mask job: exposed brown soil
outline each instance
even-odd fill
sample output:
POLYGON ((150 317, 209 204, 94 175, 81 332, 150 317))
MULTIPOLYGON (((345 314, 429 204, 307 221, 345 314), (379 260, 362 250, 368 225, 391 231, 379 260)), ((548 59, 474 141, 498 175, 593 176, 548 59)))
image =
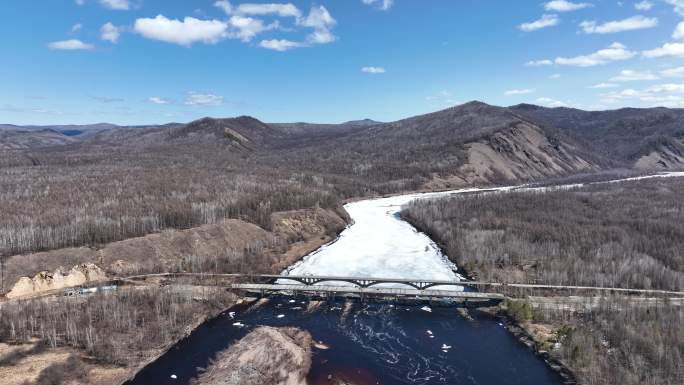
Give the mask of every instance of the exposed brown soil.
POLYGON ((684 154, 682 154, 681 149, 684 149, 684 140, 673 140, 673 147, 664 146, 660 146, 648 154, 642 156, 635 162, 634 167, 635 169, 648 171, 659 170, 680 169, 684 168, 684 154))
POLYGON ((203 385, 306 385, 306 378, 311 365, 311 348, 313 341, 310 333, 294 328, 259 327, 226 350, 218 355, 214 363, 197 379, 196 384, 203 385))
MULTIPOLYGON (((64 347, 49 350, 40 346, 39 342, 26 344, 12 345, 0 343, 0 377, 3 385, 17 385, 34 384, 40 380, 47 381, 51 369, 65 365, 68 359, 77 360, 81 373, 77 374, 79 378, 65 378, 66 382, 73 385, 88 384, 116 384, 121 382, 125 379, 128 372, 125 368, 106 365, 94 365, 90 363, 90 358, 73 349, 64 347)), ((76 373, 64 373, 65 377, 74 377, 76 373)))
POLYGON ((7 299, 20 298, 34 295, 38 293, 56 290, 104 280, 106 279, 105 273, 98 267, 91 263, 74 266, 70 271, 64 271, 61 267, 51 273, 43 271, 37 274, 32 278, 22 276, 7 294, 7 299))
MULTIPOLYGON (((14 287, 8 298, 20 298, 56 289, 79 285, 95 279, 87 279, 87 274, 80 274, 81 268, 75 268, 69 273, 61 273, 68 267, 85 264, 91 267, 85 270, 99 271, 99 265, 109 278, 126 276, 140 273, 162 271, 192 271, 197 268, 204 268, 220 258, 222 272, 232 272, 247 265, 255 271, 266 273, 278 273, 310 252, 333 239, 346 225, 345 220, 334 211, 317 208, 276 213, 272 215, 273 231, 268 231, 254 224, 238 220, 226 220, 218 224, 202 226, 185 230, 173 230, 107 244, 100 248, 69 248, 30 254, 13 256, 7 261, 5 279, 13 285, 5 285, 8 289, 14 287)), ((99 272, 96 280, 105 279, 99 272)))
POLYGON ((533 180, 556 175, 561 175, 595 169, 591 162, 582 158, 571 144, 555 142, 541 128, 525 123, 500 131, 487 138, 467 145, 468 161, 461 168, 465 180, 470 183, 485 183, 489 181, 498 179, 511 181, 522 180, 533 180))

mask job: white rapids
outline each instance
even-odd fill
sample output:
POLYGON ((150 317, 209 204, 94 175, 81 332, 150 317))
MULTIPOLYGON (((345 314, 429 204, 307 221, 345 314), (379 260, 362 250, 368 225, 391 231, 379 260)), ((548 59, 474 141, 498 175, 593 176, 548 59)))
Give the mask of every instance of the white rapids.
MULTIPOLYGON (((476 193, 535 190, 540 191, 578 187, 582 184, 529 188, 522 186, 487 188, 473 188, 431 193, 408 194, 384 198, 363 200, 349 203, 344 206, 353 221, 340 235, 337 240, 322 247, 306 256, 299 262, 287 269, 282 275, 307 276, 305 275, 320 276, 372 278, 388 278, 414 280, 457 281, 463 279, 457 272, 457 268, 442 252, 435 242, 399 217, 402 206, 416 199, 427 199, 465 193, 476 193)), ((639 180, 648 178, 684 176, 684 172, 669 172, 642 177, 628 178, 619 181, 639 180)), ((463 290, 456 286, 441 286, 434 289, 455 290, 463 290)), ((384 284, 378 287, 403 287, 403 285, 384 284)), ((280 279, 278 283, 286 284, 295 282, 280 279)))

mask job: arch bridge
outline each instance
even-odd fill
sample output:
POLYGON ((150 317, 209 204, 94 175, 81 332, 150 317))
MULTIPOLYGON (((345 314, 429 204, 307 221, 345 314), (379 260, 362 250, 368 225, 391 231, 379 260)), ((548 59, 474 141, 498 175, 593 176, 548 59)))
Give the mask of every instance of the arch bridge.
POLYGON ((349 283, 361 288, 368 288, 383 284, 404 285, 419 290, 424 290, 438 286, 443 286, 462 287, 469 283, 466 281, 442 281, 432 280, 410 279, 376 278, 351 277, 329 276, 289 276, 291 275, 283 276, 278 275, 270 276, 261 275, 257 277, 277 279, 277 283, 282 283, 279 281, 294 281, 304 285, 311 286, 323 283, 338 283, 340 282, 349 283))

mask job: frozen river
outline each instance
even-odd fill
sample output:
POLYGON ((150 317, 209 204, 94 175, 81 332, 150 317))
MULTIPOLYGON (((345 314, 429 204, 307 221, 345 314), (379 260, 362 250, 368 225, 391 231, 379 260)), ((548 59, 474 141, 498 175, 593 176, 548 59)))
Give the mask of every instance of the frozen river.
POLYGON ((339 276, 437 280, 451 281, 459 279, 456 266, 448 260, 437 245, 425 234, 417 231, 413 226, 400 218, 399 213, 403 205, 415 199, 427 199, 461 193, 480 191, 479 189, 465 189, 439 193, 411 194, 385 198, 365 200, 349 203, 344 206, 351 218, 353 223, 341 233, 338 239, 306 256, 303 260, 289 268, 285 273, 291 275, 339 276))
MULTIPOLYGON (((341 233, 337 240, 316 250, 286 270, 283 274, 300 275, 362 277, 437 280, 459 280, 457 269, 448 259, 431 239, 400 218, 399 214, 402 206, 413 200, 420 199, 428 199, 466 193, 474 193, 563 189, 583 186, 580 184, 551 187, 536 187, 514 186, 483 189, 473 188, 434 193, 410 194, 384 198, 364 200, 349 203, 344 206, 353 221, 351 225, 341 233)), ((646 176, 629 178, 599 183, 612 183, 620 181, 631 181, 652 178, 684 176, 684 172, 670 172, 646 176)), ((455 289, 446 286, 439 289, 455 289)))
MULTIPOLYGON (((435 307, 426 309, 419 304, 364 303, 332 298, 314 311, 306 311, 310 304, 302 299, 274 297, 264 305, 255 307, 231 308, 218 317, 203 324, 158 359, 141 370, 127 385, 188 385, 221 352, 259 325, 297 327, 310 332, 314 340, 327 345, 329 349, 315 351, 307 382, 312 385, 330 384, 333 377, 359 385, 431 385, 452 384, 495 385, 503 383, 514 385, 561 385, 563 380, 506 330, 498 320, 483 313, 472 313, 472 320, 460 317, 452 307, 435 307), (349 306, 346 317, 342 310, 349 306)), ((454 265, 450 263, 431 240, 398 217, 401 206, 415 199, 425 199, 469 192, 502 191, 527 188, 508 187, 491 190, 470 189, 428 194, 414 194, 349 203, 345 207, 354 221, 336 241, 310 254, 287 271, 291 274, 455 280, 459 278, 454 265)), ((669 173, 656 176, 684 176, 684 173, 669 173)))

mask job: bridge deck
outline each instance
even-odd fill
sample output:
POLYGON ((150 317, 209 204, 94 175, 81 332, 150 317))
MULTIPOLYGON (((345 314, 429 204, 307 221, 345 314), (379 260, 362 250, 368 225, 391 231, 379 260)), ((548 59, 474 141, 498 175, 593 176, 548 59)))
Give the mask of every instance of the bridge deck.
POLYGON ((240 290, 252 291, 283 292, 291 291, 295 292, 320 293, 342 295, 377 296, 410 297, 431 298, 444 298, 466 300, 503 300, 506 298, 501 294, 491 293, 468 292, 452 290, 435 290, 427 289, 423 290, 404 288, 381 288, 375 287, 365 288, 353 286, 332 286, 295 284, 291 285, 265 284, 232 284, 229 288, 240 290))

